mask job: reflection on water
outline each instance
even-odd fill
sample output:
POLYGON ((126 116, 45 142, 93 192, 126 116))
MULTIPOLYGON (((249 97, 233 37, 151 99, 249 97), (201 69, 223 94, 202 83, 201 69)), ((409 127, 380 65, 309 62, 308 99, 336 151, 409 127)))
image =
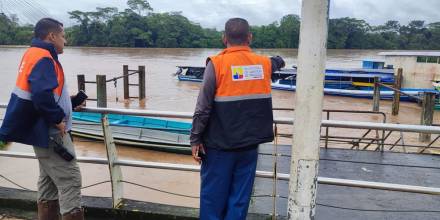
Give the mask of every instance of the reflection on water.
MULTIPOLYGON (((108 79, 122 75, 122 65, 129 65, 130 69, 136 69, 140 65, 145 65, 147 74, 146 94, 147 96, 146 109, 193 112, 199 88, 199 83, 179 82, 173 74, 176 70, 176 66, 183 65, 188 66, 203 66, 208 56, 218 53, 221 49, 151 49, 105 48, 67 48, 64 54, 60 56, 60 60, 63 65, 71 94, 75 94, 77 90, 76 74, 85 74, 88 81, 94 81, 97 74, 104 74, 108 79)), ((191 195, 198 195, 199 179, 198 174, 144 169, 124 168, 124 177, 128 180, 151 185, 160 188, 191 195)), ((26 47, 0 47, 0 102, 7 102, 15 82, 18 64, 26 47)), ((29 160, 0 158, 0 173, 16 180, 27 187, 35 189, 38 170, 37 162, 29 160)), ((194 164, 190 156, 179 155, 152 151, 137 148, 118 146, 118 152, 121 158, 148 161, 156 161, 172 163, 194 164)), ((327 67, 360 67, 362 58, 381 59, 376 54, 380 51, 368 50, 328 50, 327 67)), ((125 190, 126 197, 136 199, 188 206, 197 206, 197 200, 170 196, 126 185, 125 190)), ((396 123, 418 124, 420 120, 420 108, 414 103, 402 103, 400 107, 400 116, 391 117, 391 101, 381 101, 381 111, 387 113, 388 121, 396 123)), ((324 103, 324 108, 329 109, 354 110, 372 110, 372 101, 367 99, 359 99, 334 96, 325 96, 324 103)), ((105 157, 105 150, 103 144, 76 138, 75 143, 78 156, 105 157)), ((81 167, 84 178, 84 186, 108 179, 107 167, 103 166, 82 164, 81 167)), ((284 57, 288 66, 295 65, 297 61, 297 50, 291 49, 262 49, 255 52, 271 56, 278 55, 284 57)), ((109 106, 113 107, 124 108, 122 101, 123 97, 122 80, 115 87, 113 83, 107 85, 109 106), (121 102, 115 102, 117 96, 121 102)), ((286 91, 273 91, 273 99, 274 107, 294 108, 295 93, 286 91)), ((332 114, 331 119, 361 121, 381 121, 380 117, 374 115, 340 114, 332 114)), ((84 190, 87 195, 110 196, 109 184, 84 190)), ((8 151, 33 152, 31 147, 18 144, 13 144, 7 147, 8 151)), ((93 85, 87 84, 86 91, 91 98, 96 97, 96 89, 93 85)), ((276 111, 275 117, 293 117, 293 112, 287 111, 276 111)), ((346 130, 343 135, 357 135, 358 131, 346 130)), ((138 103, 134 101, 128 105, 132 108, 138 108, 138 103)), ((291 132, 291 128, 281 128, 281 132, 287 133, 291 132)), ((12 186, 3 180, 0 180, 0 186, 12 186)), ((130 90, 134 97, 138 94, 135 87, 130 90)), ((439 114, 436 112, 434 122, 439 121, 439 114)), ((132 83, 136 83, 136 77, 132 77, 132 83)), ((97 105, 90 101, 89 106, 97 105)), ((288 144, 291 140, 283 140, 288 144)))

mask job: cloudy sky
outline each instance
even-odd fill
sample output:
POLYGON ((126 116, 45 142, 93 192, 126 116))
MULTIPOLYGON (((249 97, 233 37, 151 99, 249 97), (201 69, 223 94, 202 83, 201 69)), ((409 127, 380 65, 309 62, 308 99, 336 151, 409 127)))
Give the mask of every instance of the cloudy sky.
MULTIPOLYGON (((301 0, 149 0, 149 1, 155 12, 161 12, 180 11, 192 21, 200 24, 205 27, 221 29, 227 18, 234 17, 242 17, 247 18, 252 25, 257 25, 268 24, 278 20, 284 15, 289 14, 300 14, 300 4, 301 0)), ((330 18, 347 17, 352 17, 365 20, 369 23, 375 25, 384 23, 388 20, 397 20, 404 24, 411 20, 424 20, 428 22, 440 21, 440 0, 331 0, 330 18)), ((18 12, 20 19, 27 20, 22 15, 27 13, 27 17, 34 17, 35 12, 28 12, 32 9, 45 8, 46 12, 52 16, 63 21, 67 26, 74 23, 70 20, 66 12, 74 10, 91 11, 98 7, 117 7, 122 11, 126 6, 126 0, 76 0, 72 1, 62 0, 0 0, 0 8, 7 12, 16 12, 18 8, 22 8, 22 12, 18 12), (30 3, 34 7, 29 7, 30 3), (24 6, 28 5, 28 7, 19 7, 24 6)))

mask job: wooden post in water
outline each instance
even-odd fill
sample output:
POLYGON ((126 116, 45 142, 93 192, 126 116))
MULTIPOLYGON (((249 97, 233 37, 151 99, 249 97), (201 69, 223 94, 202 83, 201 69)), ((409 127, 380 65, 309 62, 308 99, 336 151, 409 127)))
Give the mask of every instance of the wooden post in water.
MULTIPOLYGON (((78 91, 78 92, 82 90, 83 91, 85 92, 85 75, 81 74, 80 74, 78 75, 77 75, 78 91)), ((86 106, 86 103, 85 104, 86 106)))
POLYGON ((141 107, 145 107, 146 97, 146 75, 145 66, 140 66, 138 67, 139 75, 139 104, 141 107))
MULTIPOLYGON (((400 93, 395 91, 394 94, 393 98, 392 111, 392 115, 398 115, 399 111, 400 101, 400 93)), ((401 90, 401 86, 403 78, 403 69, 401 68, 399 68, 397 74, 395 83, 394 88, 400 91, 401 90)))
POLYGON ((377 112, 379 111, 380 101, 380 81, 379 77, 374 77, 374 86, 373 103, 373 111, 377 112))
POLYGON ((97 106, 101 108, 106 108, 107 106, 107 100, 106 81, 106 76, 104 75, 98 75, 96 76, 97 88, 97 106))
POLYGON ((123 65, 123 83, 124 95, 124 99, 126 102, 129 101, 130 98, 129 93, 129 72, 128 65, 123 65))
POLYGON ((82 90, 83 91, 85 92, 85 75, 81 74, 79 75, 77 75, 78 91, 78 92, 82 90))
POLYGON ((295 109, 294 135, 291 155, 288 205, 287 216, 288 220, 311 220, 315 218, 317 188, 318 184, 317 180, 319 167, 320 137, 320 130, 322 117, 324 77, 327 49, 329 0, 302 0, 300 35, 300 43, 298 53, 298 72, 295 109))
MULTIPOLYGON (((429 92, 425 92, 423 97, 422 106, 421 125, 424 125, 431 126, 433 121, 433 117, 435 105, 435 93, 429 92)), ((431 134, 421 133, 419 135, 419 141, 423 142, 430 141, 431 139, 431 134)))

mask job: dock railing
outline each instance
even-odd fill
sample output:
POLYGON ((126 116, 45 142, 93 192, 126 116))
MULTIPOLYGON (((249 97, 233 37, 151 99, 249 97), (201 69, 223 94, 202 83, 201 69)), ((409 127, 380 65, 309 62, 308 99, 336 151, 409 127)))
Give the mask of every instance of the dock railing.
MULTIPOLYGON (((165 163, 119 159, 113 139, 111 131, 108 124, 107 114, 122 114, 126 115, 168 118, 191 119, 193 114, 188 112, 155 111, 151 110, 136 110, 105 108, 92 108, 88 107, 83 109, 84 112, 98 113, 102 113, 102 124, 105 137, 104 140, 107 152, 107 158, 87 157, 77 157, 79 163, 109 165, 112 192, 113 206, 116 210, 122 206, 123 192, 123 183, 130 183, 123 180, 121 166, 128 167, 149 168, 156 169, 195 172, 200 172, 200 166, 196 165, 179 164, 165 163)), ((393 124, 369 122, 342 121, 334 120, 322 120, 322 127, 361 129, 367 129, 388 131, 411 132, 435 134, 440 135, 440 127, 402 124, 393 124)), ((319 184, 343 186, 356 187, 375 189, 436 195, 440 195, 440 188, 429 187, 364 181, 322 177, 318 177, 319 184)), ((289 180, 290 174, 267 171, 256 171, 257 177, 281 180, 289 180)), ((24 153, 4 151, 0 151, 0 157, 36 159, 34 153, 24 153)), ((273 121, 278 124, 293 125, 294 118, 277 118, 273 121)), ((272 197, 287 198, 287 195, 275 195, 269 195, 272 197)), ((0 108, 6 108, 7 104, 0 104, 0 108)))
MULTIPOLYGON (((384 130, 381 131, 381 137, 379 134, 380 130, 376 130, 376 137, 372 138, 366 137, 374 130, 370 129, 363 133, 361 137, 350 137, 346 136, 342 137, 338 136, 332 136, 329 134, 330 130, 330 127, 325 127, 325 134, 320 137, 324 142, 324 146, 327 150, 330 141, 341 140, 341 139, 350 140, 348 143, 353 143, 352 149, 354 148, 359 149, 359 144, 365 141, 368 141, 368 143, 363 150, 367 149, 371 145, 375 142, 377 142, 377 146, 376 151, 379 150, 383 152, 386 139, 388 138, 390 133, 386 135, 384 130)), ((387 122, 387 117, 384 112, 374 111, 350 110, 341 110, 327 109, 323 109, 323 113, 325 113, 326 120, 330 120, 332 114, 336 113, 340 113, 358 115, 373 115, 380 116, 382 124, 387 122)), ((274 111, 295 111, 295 108, 273 108, 274 111)), ((292 138, 292 134, 281 133, 275 132, 275 135, 282 137, 292 138)), ((278 126, 277 122, 274 121, 275 131, 278 131, 277 125, 278 126)))

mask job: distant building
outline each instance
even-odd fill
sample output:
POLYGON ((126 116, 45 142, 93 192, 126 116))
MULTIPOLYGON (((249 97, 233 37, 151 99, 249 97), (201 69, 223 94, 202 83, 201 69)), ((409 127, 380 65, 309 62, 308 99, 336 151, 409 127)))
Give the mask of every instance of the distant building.
POLYGON ((408 51, 404 52, 382 52, 378 55, 385 56, 386 66, 392 65, 395 70, 399 68, 403 68, 403 79, 402 88, 433 88, 433 82, 440 81, 440 52, 426 51, 408 51))

